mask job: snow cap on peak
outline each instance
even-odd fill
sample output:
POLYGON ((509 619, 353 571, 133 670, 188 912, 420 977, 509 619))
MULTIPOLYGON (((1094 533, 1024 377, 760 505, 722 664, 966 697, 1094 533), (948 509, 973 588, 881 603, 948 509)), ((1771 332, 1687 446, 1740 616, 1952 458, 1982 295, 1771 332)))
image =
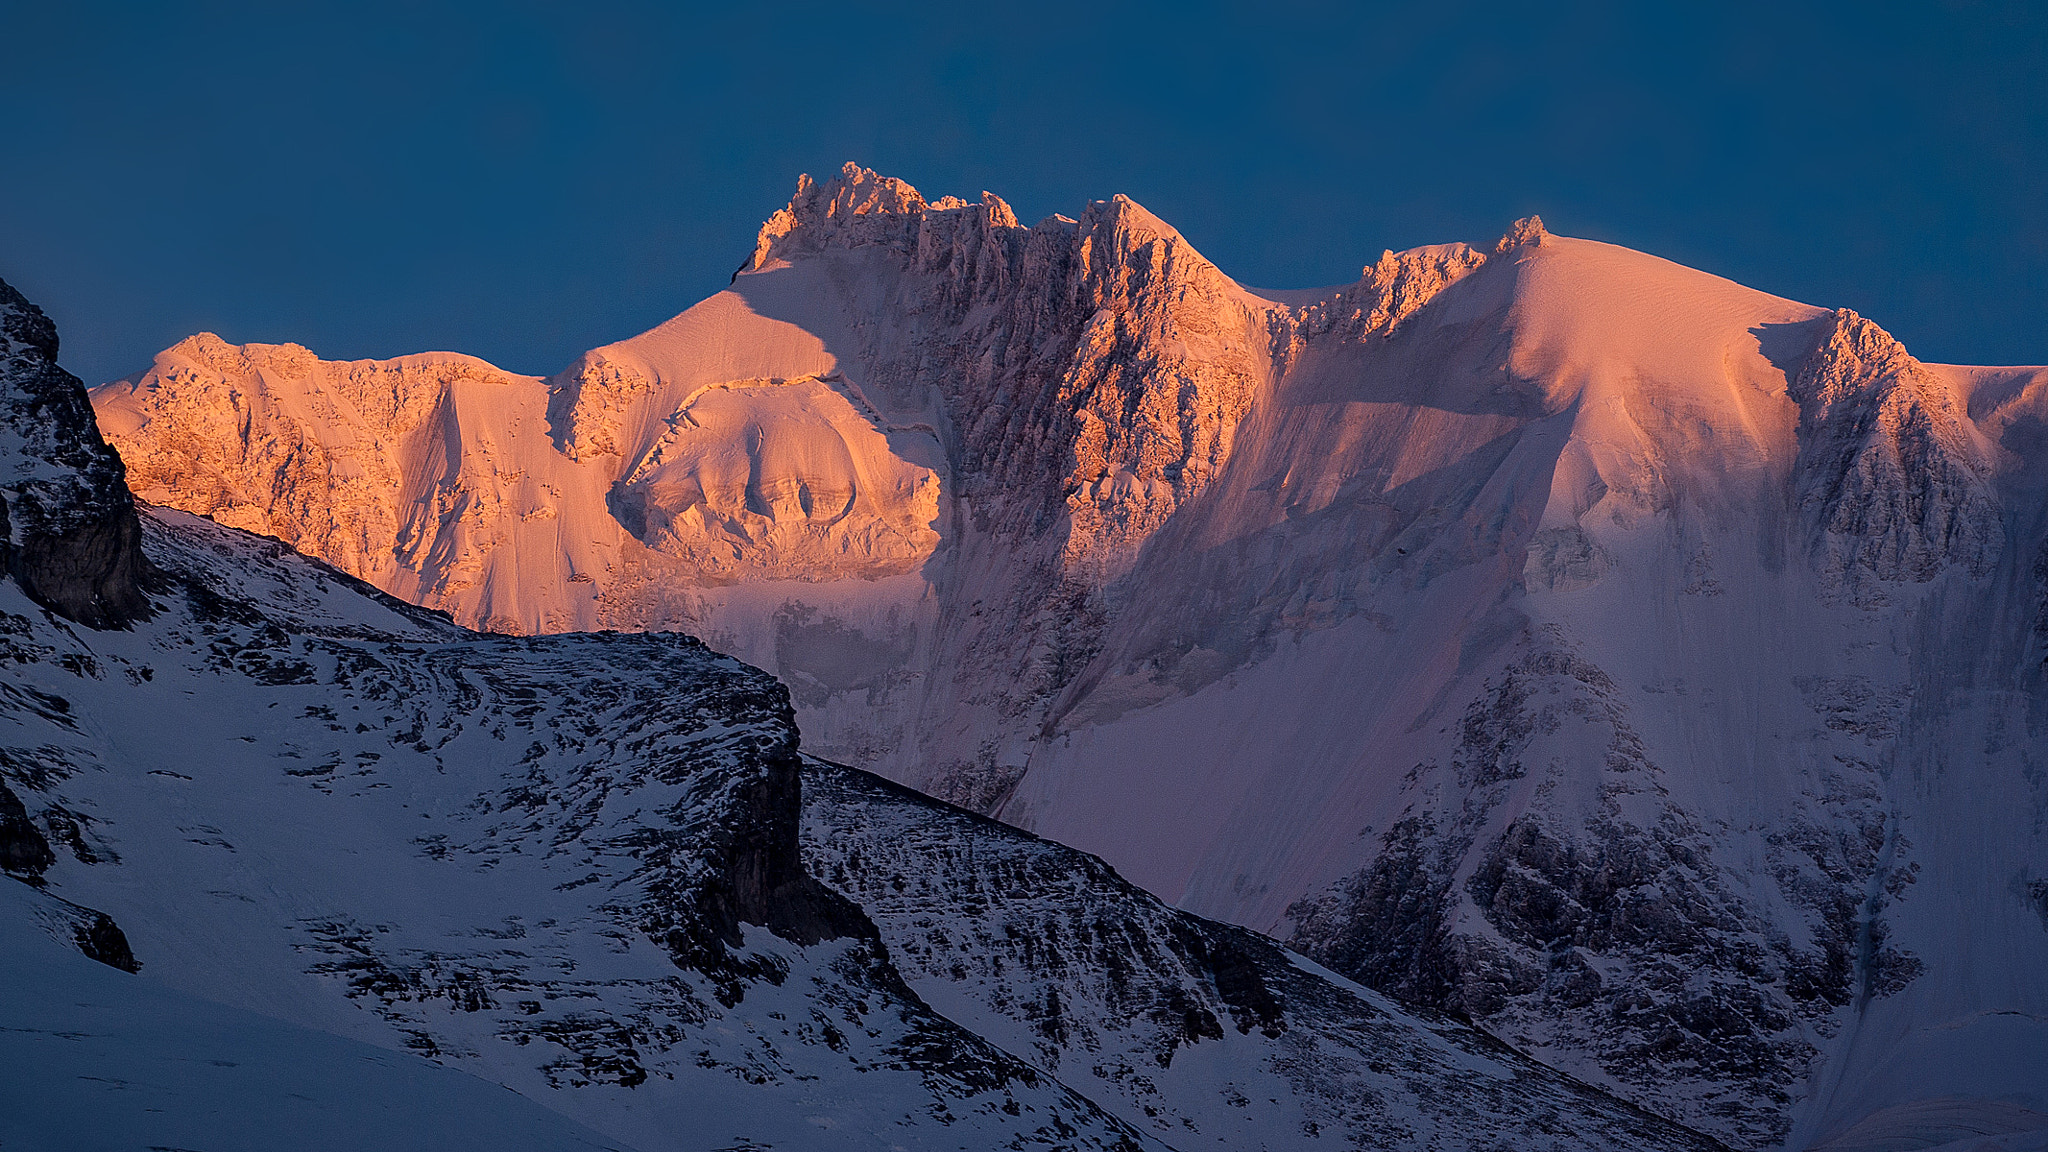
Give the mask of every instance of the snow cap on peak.
MULTIPOLYGON (((977 203, 948 195, 929 201, 912 185, 848 162, 838 174, 820 183, 808 175, 800 177, 788 206, 772 214, 759 230, 754 250, 733 275, 759 271, 776 261, 808 253, 881 244, 912 251, 931 241, 929 226, 942 217, 952 217, 955 223, 940 234, 953 237, 962 215, 976 222, 970 230, 988 235, 1021 228, 1012 206, 992 192, 983 191, 977 203)), ((1118 238, 1118 247, 1130 249, 1158 240, 1185 244, 1180 232, 1124 194, 1090 203, 1078 222, 1057 215, 1039 223, 1038 230, 1077 227, 1085 233, 1100 229, 1118 238)))
POLYGON ((1548 236, 1540 217, 1535 214, 1516 221, 1496 245, 1494 250, 1497 255, 1504 254, 1524 246, 1540 246, 1548 236))
POLYGON ((789 210, 798 214, 800 223, 808 223, 815 219, 839 220, 855 216, 879 213, 898 215, 912 214, 926 207, 926 201, 914 187, 899 179, 881 175, 850 161, 842 165, 841 173, 819 186, 808 176, 800 177, 797 195, 793 198, 789 210))
POLYGON ((1835 311, 1821 343, 1821 353, 1828 359, 1850 359, 1873 368, 1892 368, 1916 362, 1902 343, 1881 326, 1850 309, 1844 308, 1835 311))
POLYGON ((204 365, 225 375, 241 375, 261 367, 294 375, 306 375, 315 370, 322 360, 309 349, 296 343, 267 344, 257 343, 235 345, 209 330, 186 338, 158 355, 159 362, 166 357, 178 357, 204 365))
POLYGON ((1852 352, 1866 362, 1888 362, 1898 359, 1910 359, 1910 355, 1902 344, 1885 329, 1849 308, 1836 309, 1825 342, 1829 348, 1852 352))

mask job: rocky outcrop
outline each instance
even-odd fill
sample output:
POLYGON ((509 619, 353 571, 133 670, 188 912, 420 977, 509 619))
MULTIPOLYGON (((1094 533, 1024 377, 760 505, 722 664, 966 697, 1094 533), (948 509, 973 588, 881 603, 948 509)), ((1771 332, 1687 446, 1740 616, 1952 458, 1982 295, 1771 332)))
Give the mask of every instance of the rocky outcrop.
MULTIPOLYGON (((44 894, 36 902, 58 939, 73 946, 89 958, 133 974, 141 968, 120 926, 109 915, 44 894)), ((0 777, 0 873, 42 888, 44 875, 58 860, 42 830, 31 820, 19 796, 0 777)))
MULTIPOLYGON (((764 927, 790 942, 806 946, 843 937, 873 940, 876 930, 855 905, 817 882, 805 869, 797 842, 801 811, 798 741, 786 687, 762 678, 722 683, 698 707, 748 732, 725 751, 739 754, 752 771, 729 785, 720 810, 696 816, 679 832, 651 830, 636 837, 633 850, 643 865, 670 873, 652 881, 642 930, 669 950, 679 965, 715 976, 730 1004, 739 1002, 749 979, 761 979, 766 971, 739 956, 746 924, 764 927)), ((876 955, 873 966, 887 982, 887 968, 876 955)))
POLYGON ((22 878, 39 878, 56 859, 46 838, 31 820, 21 800, 8 786, 4 779, 0 779, 0 871, 22 878))
MULTIPOLYGON (((1372 336, 1386 337, 1451 285, 1487 263, 1489 254, 1460 243, 1420 247, 1400 252, 1384 251, 1376 262, 1363 268, 1359 282, 1339 289, 1333 297, 1289 312, 1275 322, 1281 336, 1283 364, 1291 364, 1311 339, 1363 340, 1372 336)), ((1522 248, 1540 246, 1548 235, 1539 216, 1517 220, 1491 250, 1494 258, 1507 257, 1522 248)))
POLYGON ((1243 293, 1172 228, 1124 196, 1094 202, 1075 220, 1057 216, 1025 229, 1002 199, 986 192, 977 204, 948 197, 929 203, 910 185, 851 164, 822 184, 804 177, 789 205, 769 219, 743 272, 760 272, 773 262, 866 249, 886 249, 916 281, 907 306, 923 339, 892 347, 881 337, 866 351, 869 371, 883 388, 898 388, 915 377, 938 383, 958 435, 959 490, 994 527, 1034 535, 1055 529, 1067 538, 1059 565, 1093 586, 1113 577, 1174 509, 1199 494, 1223 463, 1257 385, 1271 375, 1267 305, 1243 293))
POLYGON ((1925 582, 1951 564, 1981 576, 1995 563, 2004 543, 2000 516, 1988 478, 1991 468, 1983 448, 1973 439, 1962 407, 1947 385, 1909 355, 1895 339, 1868 320, 1845 308, 1824 322, 1821 340, 1792 383, 1792 393, 1802 412, 1798 502, 1811 527, 1811 546, 1829 592, 1863 607, 1888 603, 1887 585, 1925 582))
MULTIPOLYGON (((1769 837, 1776 896, 1799 908, 1801 922, 1790 932, 1756 882, 1725 858, 1698 817, 1673 799, 1662 767, 1649 758, 1612 678, 1570 651, 1543 647, 1502 673, 1464 715, 1450 763, 1416 765, 1406 787, 1418 797, 1443 788, 1465 798, 1458 805, 1425 805, 1383 832, 1372 864, 1319 898, 1291 908, 1294 946, 1370 986, 1467 1017, 1515 1044, 1566 1052, 1678 1114, 1751 1147, 1773 1146, 1789 1131, 1790 1091, 1839 1023, 1832 1015, 1858 998, 1897 992, 1918 962, 1884 946, 1873 884, 1897 894, 1912 878, 1893 866, 1886 813, 1865 801, 1837 800, 1839 812, 1791 812, 1769 837), (1571 793, 1598 797, 1591 812, 1574 811, 1571 793), (1592 784, 1581 777, 1589 762, 1601 765, 1592 784)), ((1874 799, 1875 770, 1850 762, 1841 781, 1874 799)))
POLYGON ((55 328, 42 311, 0 280, 0 456, 12 466, 0 483, 6 569, 35 601, 73 620, 97 628, 123 627, 145 617, 150 609, 143 589, 147 573, 134 506, 120 458, 102 439, 81 382, 57 365, 58 341, 55 328))
MULTIPOLYGON (((838 176, 821 183, 807 174, 801 176, 788 206, 773 213, 760 228, 753 254, 740 266, 739 273, 758 271, 774 260, 786 260, 834 247, 849 248, 867 244, 901 244, 915 239, 924 210, 949 211, 961 208, 965 202, 949 196, 930 206, 917 190, 900 179, 881 176, 849 162, 838 176)), ((1007 225, 1015 226, 1015 217, 1003 207, 1007 225)))

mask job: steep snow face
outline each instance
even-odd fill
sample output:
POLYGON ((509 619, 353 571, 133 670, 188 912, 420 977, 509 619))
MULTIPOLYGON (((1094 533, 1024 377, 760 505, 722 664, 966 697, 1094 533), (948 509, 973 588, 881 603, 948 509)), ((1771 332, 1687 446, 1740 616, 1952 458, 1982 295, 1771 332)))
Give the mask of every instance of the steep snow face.
MULTIPOLYGON (((1531 220, 1486 249, 1453 244, 1382 256, 1353 284, 1317 293, 1254 293, 1235 285, 1167 225, 1121 197, 1025 229, 999 199, 927 201, 907 185, 851 167, 771 217, 731 288, 647 334, 594 352, 548 384, 547 438, 523 431, 516 470, 583 469, 587 522, 612 524, 627 562, 580 569, 597 622, 684 628, 789 683, 810 752, 854 763, 1104 857, 1143 887, 1192 911, 1277 934, 1369 987, 1467 1014, 1521 1048, 1738 1144, 1894 1139, 1990 1097, 2045 1111, 2042 968, 2043 650, 2048 631, 2043 372, 1921 365, 1869 321, 1780 299, 1625 249, 1548 235, 1531 220), (2003 1057, 1971 1087, 1946 1082, 1954 1043, 2003 1057), (701 437, 690 411, 716 395, 722 436, 701 437)), ((474 621, 536 622, 540 591, 463 602, 393 580, 384 586, 474 621)), ((140 461, 163 449, 143 425, 109 434, 140 461)), ((179 396, 129 389, 153 422, 179 396)), ((293 498, 332 501, 316 475, 293 498)))

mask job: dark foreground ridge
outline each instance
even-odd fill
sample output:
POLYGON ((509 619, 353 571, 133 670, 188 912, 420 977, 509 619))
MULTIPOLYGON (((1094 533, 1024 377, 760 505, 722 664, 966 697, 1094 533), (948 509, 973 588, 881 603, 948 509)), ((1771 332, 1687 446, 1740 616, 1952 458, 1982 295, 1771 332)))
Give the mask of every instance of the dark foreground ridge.
POLYGON ((80 381, 57 365, 58 339, 55 326, 42 311, 0 280, 0 408, 7 426, 1 431, 21 466, 0 492, 0 552, 8 571, 34 601, 72 620, 98 629, 124 627, 146 617, 149 610, 143 585, 150 569, 141 549, 140 528, 121 459, 102 438, 80 381))

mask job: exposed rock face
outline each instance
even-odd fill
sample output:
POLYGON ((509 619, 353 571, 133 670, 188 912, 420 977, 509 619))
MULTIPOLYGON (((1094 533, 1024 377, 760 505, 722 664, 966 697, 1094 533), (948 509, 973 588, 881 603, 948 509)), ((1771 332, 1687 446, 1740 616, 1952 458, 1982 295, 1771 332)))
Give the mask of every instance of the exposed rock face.
POLYGON ((38 878, 54 862, 55 856, 42 832, 30 821, 25 806, 4 780, 0 780, 0 870, 18 877, 38 878))
POLYGON ((1950 390, 1877 325, 1845 308, 1827 321, 1820 343, 1792 386, 1802 414, 1801 505, 1817 533, 1812 545, 1830 589, 1867 608, 1885 603, 1884 581, 1926 582, 1950 563, 1980 576, 1990 570, 2003 546, 2003 528, 1989 479, 1990 464, 1950 390))
MULTIPOLYGON (((1736 1144, 1832 1138, 1903 1099, 1992 1089, 1944 1082, 1958 1043, 2048 1056, 2048 1030, 2009 1022, 2048 1018, 2038 902, 2043 770, 2048 372, 1919 364, 1872 324, 1521 221, 1496 243, 1386 253, 1353 284, 1293 294, 1238 287, 1165 224, 1121 197, 1023 228, 1000 198, 928 200, 907 185, 852 166, 799 192, 765 227, 727 292, 489 404, 449 388, 449 433, 399 452, 407 482, 391 575, 371 577, 396 594, 505 631, 605 625, 685 629, 788 682, 809 752, 849 762, 1104 857, 1135 882, 1183 908, 1286 937, 1350 977, 1472 1018, 1529 1053, 1736 1144)), ((111 435, 142 462, 168 450, 176 409, 205 403, 144 379, 97 393, 111 435)), ((311 472, 284 487, 348 525, 350 495, 311 472)), ((143 492, 183 500, 150 464, 136 466, 143 492)), ((1996 1091, 2034 1100, 2015 1072, 1996 1091)), ((280 391, 259 372, 233 388, 280 391)))
POLYGON ((149 610, 142 586, 148 569, 140 548, 139 531, 121 460, 101 437, 80 382, 57 365, 58 340, 55 328, 42 311, 0 280, 0 420, 4 420, 4 453, 12 468, 0 480, 0 527, 5 529, 5 558, 9 571, 35 601, 91 628, 121 627, 145 616, 149 610))
POLYGON ((1466 710, 1449 765, 1417 765, 1410 788, 1441 788, 1467 797, 1453 818, 1425 809, 1385 830, 1373 865, 1319 900, 1294 906, 1295 945, 1372 986, 1468 1016, 1512 1041, 1594 1054, 1601 1068, 1646 1096, 1693 1096, 1686 1111, 1760 1146, 1780 1138, 1793 1086, 1839 1024, 1832 1015, 1856 999, 1898 991, 1919 962, 1884 945, 1872 885, 1899 896, 1912 876, 1895 862, 1886 812, 1874 803, 1883 782, 1869 765, 1844 762, 1832 783, 1852 790, 1825 813, 1799 813, 1767 836, 1768 874, 1798 915, 1793 920, 1760 899, 1694 812, 1674 799, 1663 767, 1649 759, 1615 682, 1568 650, 1539 649, 1489 683, 1489 693, 1466 710), (1584 791, 1596 802, 1584 817, 1551 797, 1584 791))
MULTIPOLYGON (((1486 256, 1461 243, 1421 248, 1400 253, 1385 250, 1378 261, 1364 269, 1359 283, 1343 290, 1331 299, 1307 306, 1286 329, 1290 338, 1284 359, 1290 361, 1301 353, 1309 339, 1335 333, 1340 338, 1364 339, 1369 336, 1385 336, 1451 284, 1485 263, 1486 256)), ((1513 248, 1504 238, 1502 252, 1513 248)))

